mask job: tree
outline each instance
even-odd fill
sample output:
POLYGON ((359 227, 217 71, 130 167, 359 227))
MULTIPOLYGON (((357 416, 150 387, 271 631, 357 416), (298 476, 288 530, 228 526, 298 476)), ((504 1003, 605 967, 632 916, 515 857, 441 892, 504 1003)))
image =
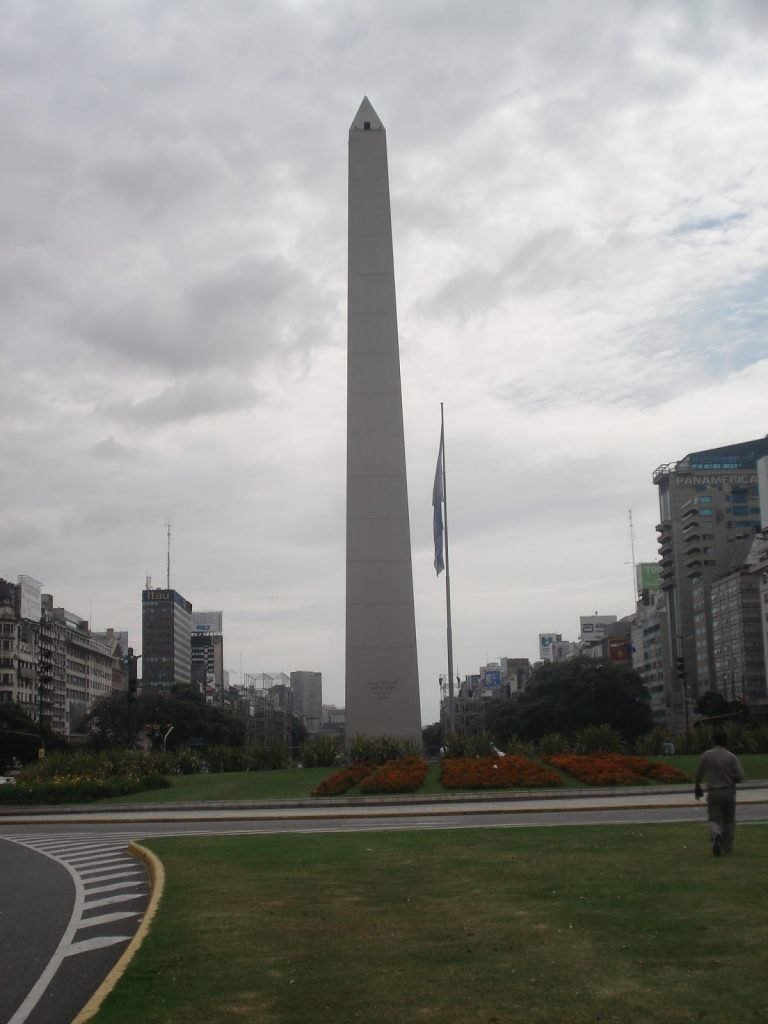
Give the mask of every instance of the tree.
POLYGON ((440 722, 436 722, 422 728, 422 734, 423 748, 424 752, 427 757, 437 757, 443 744, 442 727, 440 722))
POLYGON ((303 721, 295 714, 288 715, 288 726, 290 734, 290 739, 289 744, 296 756, 306 743, 309 737, 309 732, 303 721))
POLYGON ((242 722, 222 709, 209 705, 195 686, 177 686, 167 690, 148 690, 136 697, 126 693, 116 693, 97 702, 88 716, 89 745, 101 748, 112 746, 135 747, 140 736, 149 734, 153 741, 162 744, 162 737, 172 724, 173 729, 166 742, 168 751, 187 745, 193 740, 201 740, 208 745, 238 746, 243 744, 244 730, 242 722))
MULTIPOLYGON (((41 743, 41 732, 39 724, 27 715, 19 704, 12 702, 2 702, 0 706, 0 774, 17 760, 23 763, 28 763, 37 759, 41 743)), ((46 749, 50 750, 68 746, 65 740, 44 726, 42 732, 42 740, 46 749)))
POLYGON ((727 715, 742 708, 737 702, 729 702, 721 693, 714 691, 707 691, 696 701, 696 709, 699 714, 707 718, 727 715))
POLYGON ((519 733, 519 698, 511 698, 504 700, 494 700, 488 703, 485 713, 485 723, 486 729, 496 744, 503 748, 519 733))
POLYGON ((625 739, 631 740, 648 731, 653 725, 649 697, 641 676, 632 669, 616 665, 609 660, 580 657, 557 663, 546 663, 538 668, 526 690, 517 701, 518 734, 522 739, 535 740, 548 733, 557 732, 570 733, 588 726, 607 724, 620 732, 625 739))

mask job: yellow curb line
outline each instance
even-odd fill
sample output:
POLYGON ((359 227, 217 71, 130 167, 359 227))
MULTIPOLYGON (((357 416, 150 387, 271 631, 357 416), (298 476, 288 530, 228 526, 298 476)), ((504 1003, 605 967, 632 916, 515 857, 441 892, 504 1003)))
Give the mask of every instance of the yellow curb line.
POLYGON ((105 999, 115 987, 140 947, 149 930, 152 921, 157 911, 163 893, 165 882, 164 867, 158 857, 148 849, 135 842, 131 841, 128 846, 128 853, 145 863, 150 879, 151 893, 148 906, 140 926, 122 955, 99 987, 72 1022, 72 1024, 84 1024, 96 1015, 105 999))

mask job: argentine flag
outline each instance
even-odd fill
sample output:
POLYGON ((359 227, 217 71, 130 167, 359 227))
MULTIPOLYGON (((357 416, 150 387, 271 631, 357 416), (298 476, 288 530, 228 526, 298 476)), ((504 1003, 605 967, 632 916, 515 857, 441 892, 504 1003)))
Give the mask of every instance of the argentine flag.
POLYGON ((443 428, 441 427, 440 445, 433 488, 433 526, 435 551, 434 566, 438 576, 445 568, 443 551, 444 547, 443 537, 444 533, 442 508, 444 499, 443 470, 443 455, 444 439, 443 428))

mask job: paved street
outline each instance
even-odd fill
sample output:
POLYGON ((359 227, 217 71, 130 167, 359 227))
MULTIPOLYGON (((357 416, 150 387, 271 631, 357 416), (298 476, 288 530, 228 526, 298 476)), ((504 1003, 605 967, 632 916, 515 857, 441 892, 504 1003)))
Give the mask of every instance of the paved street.
POLYGON ((145 865, 126 853, 126 839, 101 835, 78 837, 61 828, 57 832, 14 834, 5 829, 0 832, 0 895, 3 911, 0 920, 0 947, 3 983, 0 989, 0 1019, 12 1024, 64 1024, 73 1019, 112 967, 137 929, 150 895, 145 865))

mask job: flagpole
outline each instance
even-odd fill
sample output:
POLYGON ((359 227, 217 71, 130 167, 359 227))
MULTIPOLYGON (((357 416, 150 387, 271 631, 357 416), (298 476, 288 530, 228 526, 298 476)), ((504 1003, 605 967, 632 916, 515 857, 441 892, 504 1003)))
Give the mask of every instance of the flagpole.
POLYGON ((447 628, 448 685, 448 700, 449 704, 448 727, 449 738, 453 737, 455 733, 454 687, 451 606, 449 559, 448 532, 447 499, 445 461, 444 414, 443 404, 441 401, 441 409, 442 467, 441 465, 444 517, 444 542, 447 628))

